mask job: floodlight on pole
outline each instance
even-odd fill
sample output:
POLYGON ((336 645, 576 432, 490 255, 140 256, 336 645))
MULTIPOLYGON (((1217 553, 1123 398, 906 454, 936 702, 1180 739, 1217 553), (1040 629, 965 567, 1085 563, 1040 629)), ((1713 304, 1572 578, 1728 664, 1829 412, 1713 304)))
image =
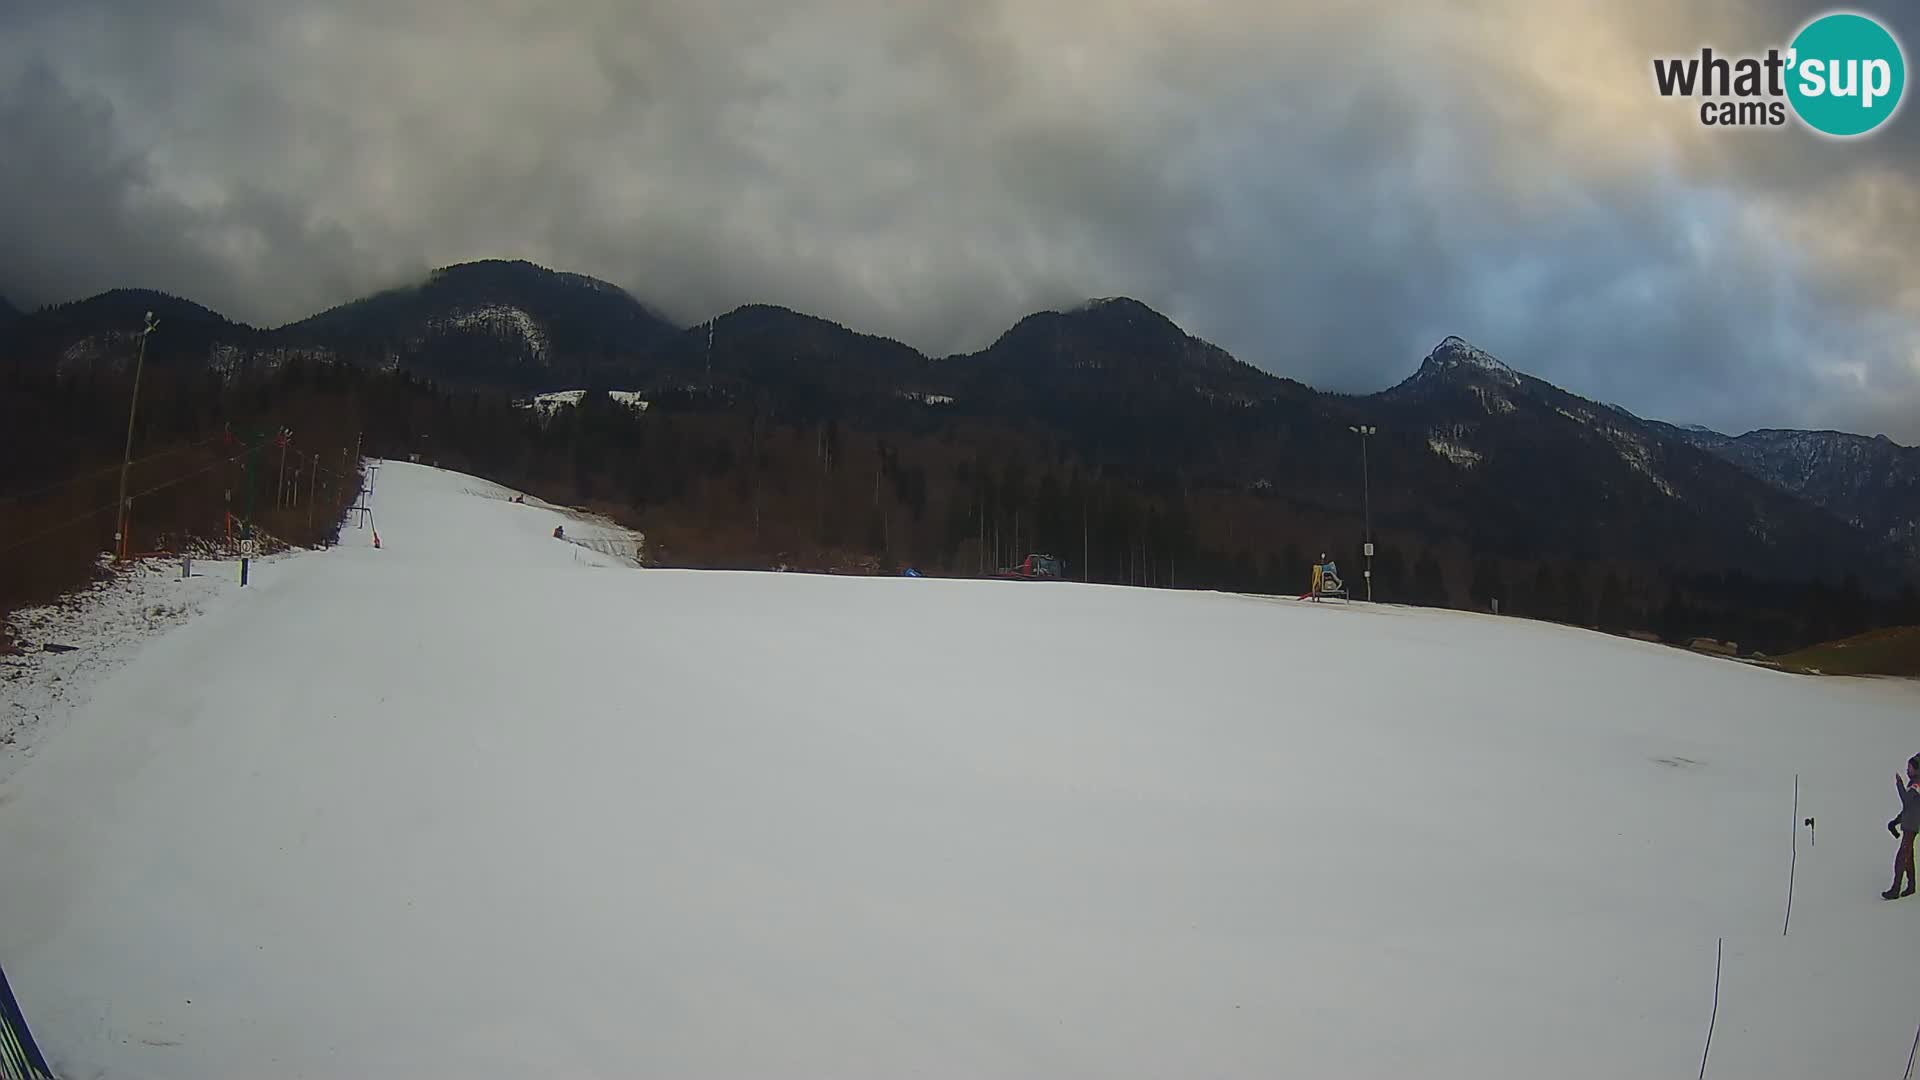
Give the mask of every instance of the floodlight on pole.
POLYGON ((1368 425, 1349 425, 1349 430, 1359 435, 1362 451, 1363 479, 1363 551, 1366 562, 1365 577, 1368 601, 1372 602, 1371 564, 1373 552, 1370 517, 1370 483, 1367 448, 1368 439, 1378 433, 1377 427, 1368 425))
POLYGON ((139 390, 148 338, 159 324, 153 313, 149 310, 145 315, 144 327, 141 331, 129 416, 117 502, 116 530, 114 536, 116 558, 126 558, 126 535, 128 524, 128 509, 126 493, 131 456, 131 445, 134 432, 139 390))

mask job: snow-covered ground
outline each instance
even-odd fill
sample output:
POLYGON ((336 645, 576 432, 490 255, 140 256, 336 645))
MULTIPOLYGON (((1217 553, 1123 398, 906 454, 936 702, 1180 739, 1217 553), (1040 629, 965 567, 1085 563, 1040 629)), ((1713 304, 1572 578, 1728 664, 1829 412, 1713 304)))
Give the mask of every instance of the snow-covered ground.
MULTIPOLYGON (((102 581, 56 604, 17 612, 9 621, 21 649, 18 655, 0 656, 0 749, 0 782, 25 763, 51 722, 86 704, 91 691, 131 658, 148 639, 199 614, 218 592, 238 585, 238 561, 195 558, 184 573, 181 563, 152 560, 111 567, 102 581)), ((262 567, 286 556, 269 556, 254 563, 262 567)))
MULTIPOLYGON (((481 498, 511 501, 517 498, 524 506, 551 514, 554 518, 539 517, 545 526, 558 526, 561 540, 612 559, 616 565, 637 566, 643 563, 645 536, 602 515, 583 509, 549 503, 534 496, 504 488, 486 481, 471 480, 459 489, 461 494, 481 498)), ((604 560, 591 560, 590 565, 606 565, 604 560)), ((584 557, 576 555, 575 562, 589 563, 584 557)))
POLYGON ((357 543, 264 566, 248 588, 209 591, 200 614, 142 644, 61 717, 43 719, 37 751, 0 786, 0 956, 44 1049, 70 1077, 756 1076, 1606 1078, 1695 1075, 1709 1018, 1717 937, 1727 948, 1709 1076, 1899 1076, 1920 1018, 1920 900, 1886 904, 1894 769, 1920 746, 1913 683, 1808 679, 1569 629, 1472 615, 1072 585, 650 571, 550 537, 558 511, 513 503, 471 477, 388 463, 374 498, 383 548, 357 543), (1798 863, 1791 936, 1781 938, 1790 858, 1798 863))

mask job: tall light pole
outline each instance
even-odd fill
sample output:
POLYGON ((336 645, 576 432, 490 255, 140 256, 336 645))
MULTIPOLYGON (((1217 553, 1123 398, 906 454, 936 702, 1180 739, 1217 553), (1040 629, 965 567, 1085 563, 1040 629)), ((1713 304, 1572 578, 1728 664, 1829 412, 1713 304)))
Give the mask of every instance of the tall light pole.
POLYGON ((1350 425, 1349 430, 1359 435, 1362 449, 1363 480, 1363 550, 1366 562, 1365 577, 1368 602, 1372 602, 1373 598, 1371 582, 1371 564, 1374 548, 1371 536, 1370 513, 1370 482, 1368 466, 1367 443, 1369 438, 1377 434, 1377 427, 1365 425, 1354 426, 1350 425))
POLYGON ((158 323, 152 312, 148 310, 145 314, 144 328, 140 331, 140 344, 137 356, 135 377, 129 411, 129 419, 120 480, 117 507, 116 529, 114 537, 116 558, 124 558, 126 553, 124 542, 128 521, 128 511, 126 490, 130 465, 131 444, 134 431, 139 389, 148 337, 157 328, 158 323))

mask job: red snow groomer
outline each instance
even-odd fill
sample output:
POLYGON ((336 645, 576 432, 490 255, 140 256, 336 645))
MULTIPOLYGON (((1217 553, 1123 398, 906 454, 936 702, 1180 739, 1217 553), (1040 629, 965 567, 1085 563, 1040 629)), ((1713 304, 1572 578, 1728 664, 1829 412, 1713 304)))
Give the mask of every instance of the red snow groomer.
POLYGON ((1061 560, 1049 555, 1039 554, 1031 554, 1016 566, 999 570, 993 577, 1011 580, 1064 580, 1064 566, 1061 560))

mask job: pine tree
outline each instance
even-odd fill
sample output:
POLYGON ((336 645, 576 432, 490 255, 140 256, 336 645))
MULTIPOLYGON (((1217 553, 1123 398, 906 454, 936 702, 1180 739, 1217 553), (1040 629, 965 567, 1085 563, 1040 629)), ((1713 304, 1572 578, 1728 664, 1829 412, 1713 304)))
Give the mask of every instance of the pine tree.
POLYGON ((1264 583, 1256 566, 1253 555, 1249 550, 1242 548, 1233 559, 1227 587, 1236 591, 1255 592, 1263 592, 1264 583))
POLYGON ((1623 632, 1635 629, 1635 619, 1629 607, 1625 588, 1617 572, 1609 570, 1602 583, 1597 618, 1599 628, 1612 632, 1623 632))
POLYGON ((1557 621, 1565 618, 1565 610, 1559 587, 1550 564, 1542 562, 1534 575, 1532 609, 1526 613, 1538 618, 1557 621))
POLYGON ((1449 599, 1442 567, 1431 550, 1426 550, 1416 564, 1413 573, 1413 602, 1423 606, 1443 607, 1448 605, 1449 599))
POLYGON ((1397 546, 1384 545, 1377 547, 1374 565, 1374 586, 1376 599, 1385 602, 1404 602, 1412 597, 1412 587, 1404 557, 1397 546))
POLYGON ((1884 624, 1893 625, 1920 626, 1920 589, 1910 582, 1901 587, 1891 599, 1881 620, 1884 624))
POLYGON ((1569 563, 1563 567, 1560 593, 1565 620, 1577 626, 1588 627, 1595 625, 1596 620, 1593 602, 1588 592, 1584 575, 1575 564, 1569 563))
MULTIPOLYGON (((1488 558, 1481 558, 1475 562, 1470 591, 1470 607, 1475 610, 1489 610, 1495 606, 1495 601, 1505 601, 1505 586, 1496 563, 1488 558)), ((1501 604, 1501 611, 1505 611, 1505 605, 1501 604)))
POLYGON ((1865 591, 1857 575, 1849 572, 1831 598, 1831 605, 1836 637, 1847 637, 1860 633, 1873 624, 1873 601, 1865 591))
POLYGON ((1670 582, 1666 598, 1659 615, 1659 631, 1662 637, 1671 642, 1682 642, 1689 639, 1693 634, 1694 615, 1683 598, 1677 584, 1670 582))

